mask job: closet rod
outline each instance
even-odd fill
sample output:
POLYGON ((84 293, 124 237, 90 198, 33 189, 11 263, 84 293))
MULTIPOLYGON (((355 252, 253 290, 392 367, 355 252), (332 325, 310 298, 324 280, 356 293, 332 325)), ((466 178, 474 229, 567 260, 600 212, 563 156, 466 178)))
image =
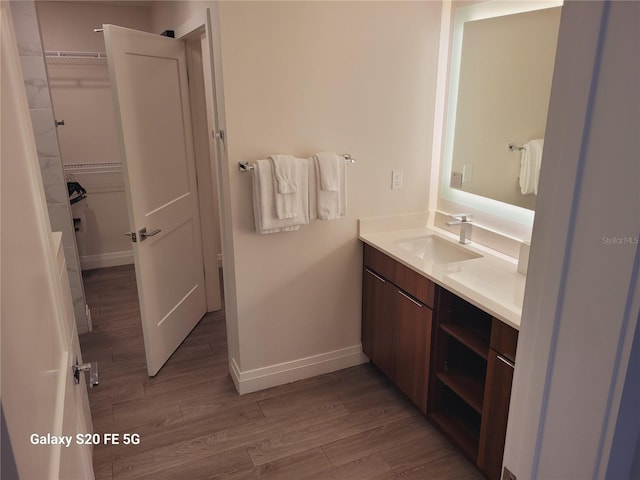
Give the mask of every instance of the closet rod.
MULTIPOLYGON (((239 169, 241 172, 245 172, 249 171, 254 170, 254 166, 245 161, 246 162, 239 162, 239 169)), ((350 164, 356 163, 356 160, 349 154, 340 154, 344 159, 346 163, 352 163, 350 164)))

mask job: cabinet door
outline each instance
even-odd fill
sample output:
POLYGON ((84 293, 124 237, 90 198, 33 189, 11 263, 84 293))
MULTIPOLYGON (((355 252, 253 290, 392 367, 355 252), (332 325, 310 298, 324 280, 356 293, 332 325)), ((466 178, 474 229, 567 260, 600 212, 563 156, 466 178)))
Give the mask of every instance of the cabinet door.
POLYGON ((427 405, 427 391, 431 337, 432 310, 409 296, 395 287, 393 294, 393 323, 394 327, 393 348, 394 380, 399 389, 408 396, 411 401, 425 413, 427 405))
POLYGON ((499 480, 501 473, 512 384, 514 368, 513 363, 494 350, 490 349, 489 353, 483 411, 478 458, 478 466, 487 476, 490 480, 499 480))
POLYGON ((365 268, 363 282, 362 336, 363 342, 363 351, 369 358, 384 374, 393 379, 393 366, 392 349, 393 327, 390 312, 392 301, 393 288, 392 284, 374 272, 365 268))

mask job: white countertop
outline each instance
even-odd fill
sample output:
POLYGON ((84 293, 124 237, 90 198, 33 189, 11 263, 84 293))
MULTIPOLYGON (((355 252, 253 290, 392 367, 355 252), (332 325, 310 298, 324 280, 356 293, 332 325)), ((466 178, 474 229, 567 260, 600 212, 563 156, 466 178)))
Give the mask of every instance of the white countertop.
POLYGON ((526 280, 525 276, 517 272, 517 260, 478 244, 462 245, 457 243, 458 237, 437 228, 421 227, 370 233, 360 233, 360 240, 374 247, 408 267, 516 329, 520 327, 523 300, 526 280), (434 235, 481 255, 483 257, 444 264, 435 264, 427 258, 423 259, 398 246, 399 241, 426 235, 434 235))

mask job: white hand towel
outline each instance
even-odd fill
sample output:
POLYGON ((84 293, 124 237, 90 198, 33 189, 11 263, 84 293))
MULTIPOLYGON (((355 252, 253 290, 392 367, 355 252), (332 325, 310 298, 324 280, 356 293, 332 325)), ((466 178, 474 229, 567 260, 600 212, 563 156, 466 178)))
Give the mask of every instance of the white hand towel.
POLYGON ((299 168, 297 180, 299 193, 294 197, 298 200, 297 208, 300 213, 296 218, 279 219, 276 214, 274 177, 271 160, 258 160, 254 166, 253 173, 253 199, 255 226, 257 233, 264 234, 298 230, 300 225, 309 224, 308 189, 308 172, 306 161, 299 159, 303 165, 299 168))
POLYGON ((537 195, 538 191, 540 173, 542 162, 543 147, 544 141, 543 139, 539 139, 532 142, 535 142, 534 148, 535 154, 534 153, 535 158, 534 183, 534 194, 537 195))
POLYGON ((320 188, 324 191, 338 192, 340 188, 340 160, 344 165, 344 158, 332 152, 320 152, 313 154, 317 162, 320 179, 320 188))
POLYGON ((340 208, 339 212, 340 216, 345 216, 347 211, 347 165, 343 158, 339 165, 340 169, 340 192, 339 190, 340 198, 340 208))
POLYGON ((267 158, 272 162, 274 174, 278 187, 278 193, 283 194, 297 193, 297 165, 295 157, 288 155, 272 155, 267 158))
POLYGON ((316 202, 317 218, 324 220, 330 220, 338 218, 346 213, 346 168, 344 158, 334 153, 317 153, 312 156, 315 165, 316 187, 316 202), (328 188, 323 188, 323 176, 327 179, 324 185, 328 188))
POLYGON ((334 153, 332 154, 316 154, 309 158, 309 205, 311 218, 318 218, 321 220, 333 220, 345 216, 347 212, 347 168, 343 157, 334 153), (324 190, 322 187, 322 174, 318 159, 318 155, 334 155, 337 160, 337 190, 324 190))
POLYGON ((522 194, 537 194, 539 177, 543 148, 543 139, 536 139, 526 143, 521 153, 521 163, 519 183, 520 189, 522 194))
POLYGON ((273 155, 268 157, 272 165, 273 177, 277 186, 274 190, 276 206, 276 211, 279 219, 295 218, 298 215, 296 195, 298 191, 297 177, 299 173, 298 170, 298 162, 296 158, 290 155, 273 155))
POLYGON ((316 170, 316 162, 314 156, 307 158, 308 174, 309 198, 309 213, 310 219, 318 219, 318 210, 317 206, 318 200, 318 186, 316 170))

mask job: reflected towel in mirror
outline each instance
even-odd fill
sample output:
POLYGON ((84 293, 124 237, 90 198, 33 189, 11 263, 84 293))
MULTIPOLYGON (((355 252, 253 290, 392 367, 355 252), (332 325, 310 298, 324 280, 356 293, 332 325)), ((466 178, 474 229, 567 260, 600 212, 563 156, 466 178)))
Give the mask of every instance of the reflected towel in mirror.
POLYGON ((543 143, 543 139, 536 139, 527 142, 521 152, 521 164, 519 180, 520 191, 524 195, 529 194, 533 194, 537 195, 540 170, 542 161, 543 143))

